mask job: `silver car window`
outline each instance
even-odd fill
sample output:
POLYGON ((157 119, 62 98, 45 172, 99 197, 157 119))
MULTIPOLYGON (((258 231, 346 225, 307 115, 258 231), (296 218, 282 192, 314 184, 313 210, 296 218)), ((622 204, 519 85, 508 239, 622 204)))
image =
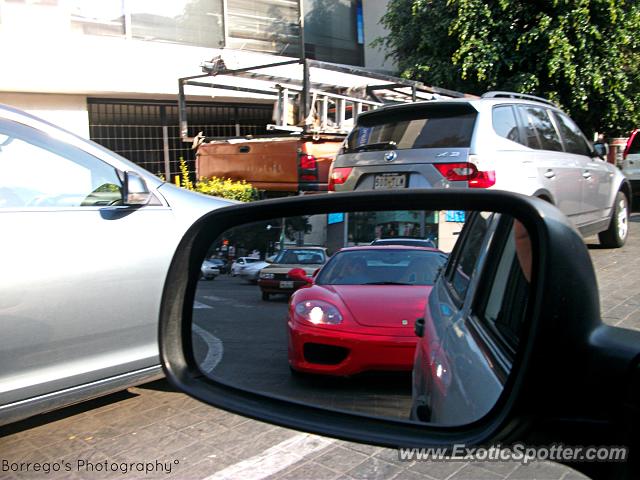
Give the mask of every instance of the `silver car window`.
POLYGON ((590 153, 590 149, 582 133, 576 124, 569 118, 565 115, 557 112, 553 112, 557 121, 558 128, 563 139, 566 151, 569 153, 588 156, 590 153))
POLYGON ((493 107, 492 116, 493 127, 497 134, 504 138, 518 143, 525 144, 524 140, 520 138, 520 135, 518 125, 513 107, 510 105, 506 105, 502 106, 493 107))
POLYGON ((11 121, 0 119, 0 187, 0 208, 43 207, 80 207, 122 204, 122 183, 114 167, 77 148, 56 139, 36 129, 11 121))
POLYGON ((465 298, 476 264, 481 254, 481 248, 493 216, 486 217, 480 214, 474 216, 473 223, 469 224, 469 229, 464 235, 464 242, 460 251, 456 259, 456 263, 453 269, 451 284, 458 297, 461 301, 465 298))
POLYGON ((558 134, 548 114, 546 109, 538 107, 527 106, 520 108, 525 120, 525 124, 528 131, 527 135, 530 142, 529 147, 540 149, 554 151, 563 151, 563 147, 558 134))

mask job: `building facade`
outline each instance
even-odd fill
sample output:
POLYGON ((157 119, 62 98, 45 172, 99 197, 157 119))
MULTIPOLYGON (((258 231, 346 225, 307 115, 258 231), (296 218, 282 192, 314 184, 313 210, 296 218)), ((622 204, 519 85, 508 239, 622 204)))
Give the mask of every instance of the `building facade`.
MULTIPOLYGON (((388 0, 174 0, 167 2, 152 0, 0 0, 0 39, 3 55, 0 79, 0 102, 22 108, 85 137, 91 138, 156 173, 175 174, 180 156, 189 162, 192 154, 188 146, 179 140, 176 104, 177 78, 199 73, 200 63, 224 52, 233 52, 247 65, 273 62, 276 56, 299 57, 301 48, 299 22, 300 6, 304 14, 305 55, 309 58, 388 71, 390 67, 368 46, 382 31, 376 20, 383 12, 388 0), (166 155, 171 157, 171 172, 164 171, 166 155)), ((201 124, 229 136, 263 133, 272 116, 271 101, 230 92, 223 97, 196 95, 189 97, 189 119, 193 125, 201 124)))

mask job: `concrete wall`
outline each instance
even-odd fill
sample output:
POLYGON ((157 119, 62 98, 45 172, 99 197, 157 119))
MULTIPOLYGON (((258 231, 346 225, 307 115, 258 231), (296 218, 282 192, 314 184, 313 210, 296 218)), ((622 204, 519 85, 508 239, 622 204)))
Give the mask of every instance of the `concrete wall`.
POLYGON ((0 92, 0 103, 16 107, 64 128, 85 138, 89 138, 89 125, 86 96, 78 95, 41 94, 27 93, 16 93, 0 92))
POLYGON ((381 17, 386 13, 388 0, 363 0, 363 16, 365 48, 364 52, 365 60, 365 67, 368 68, 393 74, 397 74, 395 64, 393 61, 385 59, 385 52, 379 48, 374 48, 369 45, 377 38, 386 36, 388 31, 380 22, 381 17))

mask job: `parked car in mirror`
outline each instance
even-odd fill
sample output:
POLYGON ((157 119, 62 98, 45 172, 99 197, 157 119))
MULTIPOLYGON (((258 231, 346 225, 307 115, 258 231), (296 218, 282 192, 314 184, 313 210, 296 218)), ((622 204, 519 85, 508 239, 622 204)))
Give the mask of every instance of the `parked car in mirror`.
POLYGON ((272 294, 285 294, 289 295, 299 288, 307 284, 304 280, 294 279, 289 276, 289 271, 296 268, 303 269, 310 277, 319 268, 326 263, 327 257, 326 248, 322 247, 313 247, 305 246, 303 247, 288 247, 283 249, 277 254, 272 263, 260 271, 258 282, 263 300, 268 300, 272 294))
POLYGON ((216 263, 208 259, 205 259, 202 264, 201 269, 202 278, 205 280, 212 280, 216 278, 221 273, 219 268, 219 264, 216 263))
POLYGON ((236 276, 240 273, 241 268, 249 265, 253 263, 260 262, 260 258, 248 257, 239 257, 235 259, 232 263, 230 268, 230 272, 232 276, 236 276))

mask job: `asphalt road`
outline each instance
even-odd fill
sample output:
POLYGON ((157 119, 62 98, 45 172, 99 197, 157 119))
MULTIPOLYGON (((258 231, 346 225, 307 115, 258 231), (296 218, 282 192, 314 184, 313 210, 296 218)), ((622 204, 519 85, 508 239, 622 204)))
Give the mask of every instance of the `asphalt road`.
POLYGON ((259 287, 236 277, 222 275, 211 281, 201 281, 197 291, 194 312, 194 351, 202 370, 212 378, 231 383, 250 390, 296 399, 302 402, 382 416, 408 419, 411 403, 411 373, 367 373, 345 378, 311 375, 292 374, 288 365, 286 320, 288 296, 275 294, 269 302, 261 300, 259 287))

